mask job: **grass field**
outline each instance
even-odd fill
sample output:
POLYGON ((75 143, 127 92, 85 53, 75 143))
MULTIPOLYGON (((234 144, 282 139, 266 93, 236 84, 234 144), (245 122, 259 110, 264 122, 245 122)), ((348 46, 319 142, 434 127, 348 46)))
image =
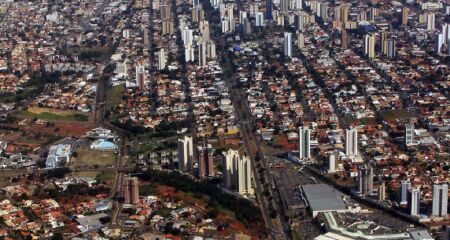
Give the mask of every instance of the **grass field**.
POLYGON ((87 114, 74 112, 72 111, 64 111, 52 109, 44 108, 30 108, 27 110, 19 111, 14 113, 13 115, 20 118, 36 118, 41 120, 52 121, 69 121, 86 122, 89 120, 89 116, 87 114))
POLYGON ((109 107, 110 109, 115 107, 119 105, 121 101, 123 94, 124 96, 125 87, 122 83, 121 85, 114 86, 109 90, 108 101, 109 107))
POLYGON ((83 148, 78 148, 75 152, 79 155, 75 158, 76 164, 85 164, 89 166, 97 166, 102 167, 109 166, 113 165, 116 161, 117 158, 115 153, 111 151, 100 151, 83 148))
POLYGON ((90 171, 81 171, 79 172, 74 172, 72 175, 76 177, 87 177, 95 179, 96 177, 99 173, 90 171))

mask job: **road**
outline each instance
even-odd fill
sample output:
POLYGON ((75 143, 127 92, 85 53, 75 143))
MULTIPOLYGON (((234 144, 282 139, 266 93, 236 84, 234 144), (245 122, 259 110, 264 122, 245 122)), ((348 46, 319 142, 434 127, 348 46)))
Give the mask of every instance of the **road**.
MULTIPOLYGON (((261 157, 263 166, 266 166, 267 166, 263 151, 258 140, 252 131, 252 119, 249 108, 242 92, 234 87, 235 82, 235 78, 228 78, 224 76, 227 86, 230 91, 230 96, 234 106, 239 122, 245 149, 247 153, 252 161, 252 171, 255 189, 255 193, 259 203, 263 217, 267 227, 271 230, 271 237, 274 239, 290 239, 285 232, 281 224, 282 220, 278 215, 275 219, 271 219, 268 207, 269 203, 268 199, 265 198, 263 192, 263 187, 259 180, 256 159, 257 154, 261 157), (251 148, 252 144, 257 147, 256 152, 251 148)), ((263 167, 266 180, 273 186, 273 180, 269 172, 263 167)), ((273 191, 271 187, 268 188, 273 197, 278 200, 277 191, 273 191)), ((278 213, 282 214, 281 208, 279 204, 275 203, 278 213)), ((228 67, 231 67, 232 62, 228 63, 228 67)), ((227 72, 225 68, 223 72, 227 72)), ((228 62, 228 59, 224 60, 228 62)))

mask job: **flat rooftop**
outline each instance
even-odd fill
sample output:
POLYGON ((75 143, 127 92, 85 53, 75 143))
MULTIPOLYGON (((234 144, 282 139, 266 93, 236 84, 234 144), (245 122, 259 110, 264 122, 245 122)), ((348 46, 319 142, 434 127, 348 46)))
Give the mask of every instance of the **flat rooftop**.
POLYGON ((308 204, 312 211, 325 211, 342 210, 347 209, 345 202, 343 201, 341 193, 336 190, 325 184, 309 184, 301 186, 301 190, 305 197, 308 204))

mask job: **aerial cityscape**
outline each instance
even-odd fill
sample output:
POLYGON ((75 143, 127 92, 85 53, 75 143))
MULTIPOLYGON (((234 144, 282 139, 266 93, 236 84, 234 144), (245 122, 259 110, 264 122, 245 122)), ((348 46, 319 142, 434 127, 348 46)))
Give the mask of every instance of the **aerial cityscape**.
POLYGON ((105 240, 112 239, 163 240, 205 239, 338 240, 450 240, 449 190, 450 174, 450 0, 42 0, 0 0, 0 240, 105 240))

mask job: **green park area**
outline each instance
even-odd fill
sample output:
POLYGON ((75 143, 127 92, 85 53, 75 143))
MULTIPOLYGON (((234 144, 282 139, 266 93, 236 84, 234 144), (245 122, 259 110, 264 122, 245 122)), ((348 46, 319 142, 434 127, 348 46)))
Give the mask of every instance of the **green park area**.
POLYGON ((35 118, 40 120, 49 121, 67 121, 86 122, 90 119, 88 114, 74 112, 72 111, 63 111, 51 109, 43 108, 30 108, 30 109, 19 111, 13 113, 14 116, 20 118, 35 118))
POLYGON ((109 107, 110 109, 118 106, 120 103, 124 94, 125 90, 125 86, 122 84, 120 85, 119 85, 111 87, 111 88, 108 93, 108 101, 109 107))

